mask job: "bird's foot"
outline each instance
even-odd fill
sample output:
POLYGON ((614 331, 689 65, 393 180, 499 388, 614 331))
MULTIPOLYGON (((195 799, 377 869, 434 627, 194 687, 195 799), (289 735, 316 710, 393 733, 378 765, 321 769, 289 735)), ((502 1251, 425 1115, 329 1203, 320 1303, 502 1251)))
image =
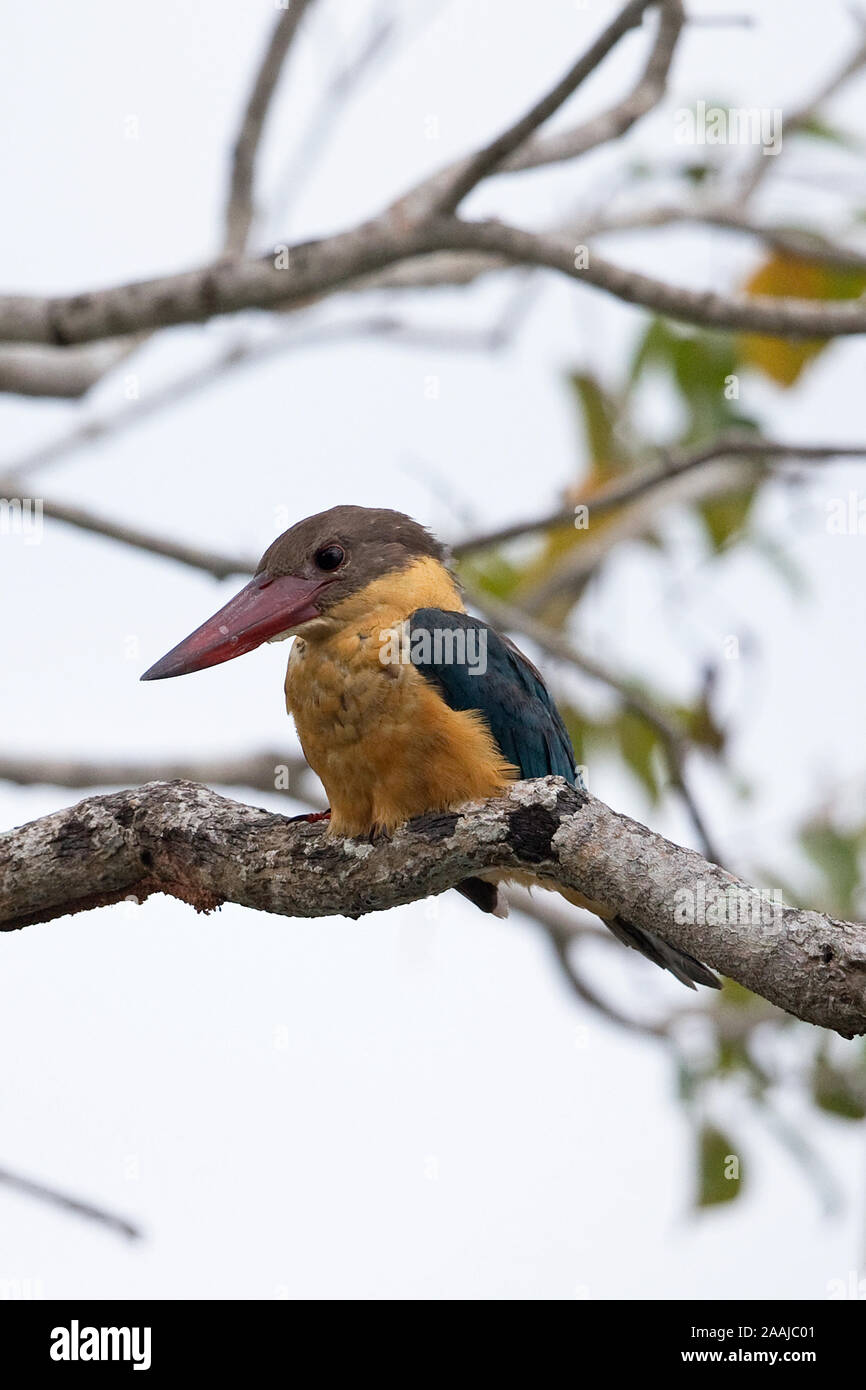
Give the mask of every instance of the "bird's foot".
POLYGON ((296 822, 315 823, 324 820, 329 820, 331 816, 331 810, 329 808, 323 811, 304 813, 299 814, 289 818, 290 822, 296 822))

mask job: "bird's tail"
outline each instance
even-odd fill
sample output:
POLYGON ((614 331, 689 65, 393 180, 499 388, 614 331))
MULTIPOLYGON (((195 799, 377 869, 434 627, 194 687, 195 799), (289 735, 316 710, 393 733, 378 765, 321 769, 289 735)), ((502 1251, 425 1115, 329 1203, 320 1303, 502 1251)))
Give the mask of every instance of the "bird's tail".
POLYGON ((497 883, 478 877, 466 878, 455 886, 457 890, 483 912, 491 914, 503 919, 508 917, 508 902, 497 883))
MULTIPOLYGON (((659 967, 668 971, 689 988, 695 989, 698 984, 717 989, 721 988, 721 983, 713 972, 696 958, 669 943, 655 933, 636 926, 620 915, 612 913, 605 904, 589 900, 571 889, 555 888, 556 892, 573 905, 589 911, 600 918, 621 943, 638 951, 659 967)), ((500 885, 506 881, 518 882, 527 887, 539 886, 551 889, 553 885, 540 882, 524 872, 497 873, 470 878, 457 885, 458 890, 481 910, 503 918, 508 914, 508 904, 500 885)))
POLYGON ((637 950, 660 967, 667 970, 689 988, 694 989, 700 984, 717 989, 721 988, 721 983, 714 973, 696 958, 665 941, 653 932, 635 926, 620 915, 601 918, 615 937, 625 945, 637 950))
POLYGON ((674 946, 650 930, 636 926, 621 915, 611 912, 606 905, 588 900, 572 890, 558 888, 560 895, 574 905, 589 911, 600 918, 611 932, 621 943, 638 951, 661 968, 668 971, 689 988, 694 989, 699 984, 718 989, 722 986, 714 973, 696 958, 674 946))

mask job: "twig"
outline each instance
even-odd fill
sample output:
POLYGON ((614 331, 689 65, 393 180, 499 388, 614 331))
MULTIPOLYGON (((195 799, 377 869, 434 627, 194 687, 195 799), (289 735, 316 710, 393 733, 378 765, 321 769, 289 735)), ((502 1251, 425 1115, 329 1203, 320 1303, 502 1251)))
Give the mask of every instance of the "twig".
POLYGON ((638 82, 629 94, 610 108, 571 130, 548 135, 538 135, 526 141, 501 163, 500 172, 512 173, 574 159, 603 144, 623 136, 640 119, 658 105, 665 93, 671 65, 684 21, 681 0, 661 0, 656 38, 638 82))
POLYGON ((267 115, 285 62, 294 42, 300 23, 313 0, 291 0, 290 6, 279 14, 263 58, 257 71, 234 146, 227 208, 224 247, 228 255, 238 254, 244 250, 253 217, 253 184, 255 163, 267 115))
POLYGON ((314 794, 313 783, 318 787, 318 780, 304 759, 276 750, 225 758, 211 757, 164 759, 127 759, 108 761, 37 756, 0 756, 0 780, 21 786, 48 785, 67 788, 118 787, 184 780, 228 787, 243 787, 275 794, 279 777, 289 782, 284 791, 292 797, 319 806, 323 804, 321 790, 314 794))
POLYGON ((19 1193, 36 1198, 100 1224, 132 1240, 141 1239, 142 1231, 127 1219, 90 1203, 4 1168, 0 1168, 0 1183, 19 1193))
POLYGON ((315 162, 321 155, 338 115, 376 60, 384 51, 394 31, 396 22, 393 14, 383 13, 373 24, 357 53, 346 62, 340 65, 319 93, 316 110, 310 120, 299 147, 293 154, 280 180, 280 188, 269 214, 270 220, 284 222, 298 200, 305 180, 315 162))
MULTIPOLYGON (((0 347, 0 392, 78 399, 82 397, 143 344, 148 332, 73 348, 50 345, 46 347, 23 344, 0 347)), ((233 255, 243 250, 252 216, 252 180, 255 158, 268 108, 284 60, 292 43, 298 23, 312 0, 292 0, 291 8, 281 14, 257 75, 236 142, 227 212, 224 251, 233 255)))
MULTIPOLYGON (((860 40, 852 53, 822 84, 816 93, 798 108, 786 116, 784 124, 785 135, 789 136, 807 126, 822 105, 840 90, 851 78, 861 71, 866 63, 866 28, 861 17, 858 21, 861 31, 860 40)), ((775 164, 775 160, 767 159, 759 154, 750 164, 744 176, 738 180, 734 203, 741 207, 752 198, 775 164)))
MULTIPOLYGON (((66 504, 39 494, 38 500, 43 516, 83 531, 117 541, 136 549, 172 560, 221 579, 237 574, 251 573, 255 568, 255 562, 247 558, 238 558, 172 541, 152 533, 147 533, 123 523, 114 522, 85 508, 66 504)), ((7 502, 32 497, 33 490, 24 481, 8 476, 0 478, 0 491, 7 502)))
MULTIPOLYGON (((657 0, 631 0, 621 12, 556 84, 517 121, 488 144, 453 169, 446 170, 428 183, 425 215, 446 215, 454 212, 472 189, 495 170, 537 130, 577 89, 595 70, 626 33, 641 23, 644 13, 657 0)), ((422 200, 415 193, 411 199, 416 208, 422 200)), ((401 208, 407 204, 401 200, 401 208)))
POLYGON ((319 349, 364 338, 378 338, 387 343, 420 350, 493 351, 502 344, 503 323, 494 323, 488 330, 415 323, 392 314, 380 313, 341 322, 318 324, 302 322, 265 338, 253 338, 232 342, 209 361, 106 414, 85 417, 71 429, 7 462, 3 469, 6 482, 11 476, 15 488, 34 470, 54 463, 91 443, 122 432, 214 386, 229 372, 252 367, 291 352, 319 349))
MULTIPOLYGON (((664 455, 659 465, 615 480, 596 493, 587 495, 585 501, 591 516, 598 518, 718 458, 745 458, 754 460, 787 458, 811 462, 825 462, 833 459, 866 456, 866 445, 800 445, 745 436, 727 434, 719 437, 710 444, 674 456, 664 455)), ((500 545, 516 538, 544 531, 556 526, 573 526, 577 502, 573 501, 568 507, 559 506, 531 519, 476 533, 455 542, 450 547, 453 557, 462 558, 475 552, 500 545)))

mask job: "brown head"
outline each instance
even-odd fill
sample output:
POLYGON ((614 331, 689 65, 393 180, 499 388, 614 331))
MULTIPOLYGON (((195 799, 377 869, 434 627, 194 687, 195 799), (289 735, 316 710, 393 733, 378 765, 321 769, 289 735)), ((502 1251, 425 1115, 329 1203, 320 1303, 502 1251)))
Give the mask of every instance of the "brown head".
POLYGON ((443 562, 445 550, 425 528, 404 514, 392 510, 340 505, 301 521, 278 537, 264 553, 253 578, 234 598, 146 672, 141 680, 156 680, 194 672, 240 656, 271 640, 303 631, 304 627, 326 617, 330 610, 377 579, 404 570, 423 558, 443 562))

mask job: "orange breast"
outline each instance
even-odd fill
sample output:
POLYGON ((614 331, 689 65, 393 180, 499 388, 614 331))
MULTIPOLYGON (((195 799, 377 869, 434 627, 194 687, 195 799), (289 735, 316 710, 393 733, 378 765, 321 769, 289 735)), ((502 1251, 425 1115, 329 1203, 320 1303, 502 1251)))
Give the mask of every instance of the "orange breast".
POLYGON ((354 643, 342 643, 343 651, 316 649, 298 641, 289 663, 286 681, 287 704, 294 717, 305 756, 324 784, 332 812, 331 827, 333 834, 358 835, 377 829, 389 830, 424 811, 449 809, 469 801, 498 794, 516 773, 502 756, 480 714, 451 710, 412 665, 383 665, 374 646, 369 660, 364 639, 356 635, 354 643))
POLYGON ((392 829, 404 821, 427 811, 452 809, 468 801, 498 794, 517 773, 501 754, 481 714, 452 710, 410 663, 380 661, 381 633, 419 606, 431 604, 456 608, 460 602, 443 569, 450 592, 430 595, 434 578, 424 569, 424 587, 410 583, 398 601, 385 606, 379 599, 372 612, 355 598, 343 622, 338 619, 324 635, 311 640, 297 639, 289 660, 285 686, 287 706, 295 721, 305 756, 324 784, 332 811, 331 833, 351 836, 392 829))

